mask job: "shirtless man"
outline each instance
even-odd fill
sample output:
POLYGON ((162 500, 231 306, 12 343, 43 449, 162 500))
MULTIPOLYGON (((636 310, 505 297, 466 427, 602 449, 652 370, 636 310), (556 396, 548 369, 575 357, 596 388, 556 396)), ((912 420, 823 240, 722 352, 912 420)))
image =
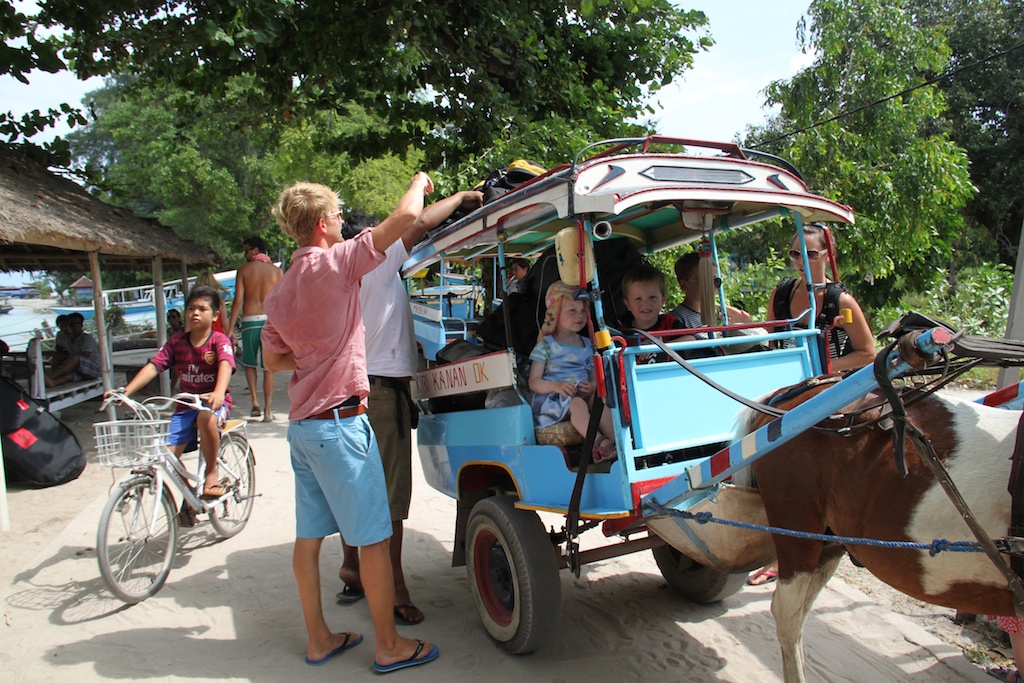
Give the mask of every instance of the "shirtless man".
POLYGON ((234 341, 236 320, 241 316, 242 325, 241 334, 243 348, 243 363, 252 401, 251 417, 259 417, 261 413, 257 392, 257 367, 264 370, 263 390, 264 398, 263 422, 271 422, 273 418, 271 407, 274 387, 274 374, 264 368, 260 334, 266 320, 264 301, 271 288, 284 276, 282 270, 274 265, 266 253, 266 244, 262 238, 254 236, 243 241, 244 254, 247 262, 238 269, 236 275, 235 292, 228 332, 234 341))

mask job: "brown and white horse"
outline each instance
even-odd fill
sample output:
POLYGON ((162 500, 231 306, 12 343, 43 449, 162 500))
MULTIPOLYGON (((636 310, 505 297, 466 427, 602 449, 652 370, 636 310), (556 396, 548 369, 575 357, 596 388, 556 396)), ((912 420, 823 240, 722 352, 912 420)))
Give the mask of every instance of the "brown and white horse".
MULTIPOLYGON (((891 433, 876 426, 845 437, 810 430, 753 463, 752 467, 771 526, 820 533, 827 529, 839 536, 928 543, 935 539, 975 540, 964 521, 921 459, 908 438, 906 448, 908 475, 900 478, 894 462, 891 433)), ((919 600, 973 613, 1011 615, 1014 611, 1006 579, 983 553, 943 552, 932 558, 925 550, 895 549, 864 545, 830 546, 818 541, 775 535, 780 577, 770 606, 777 625, 786 682, 803 682, 802 630, 812 604, 846 552, 885 583, 919 600)), ((936 393, 906 408, 911 421, 924 431, 969 506, 992 539, 1006 535, 1012 505, 1007 489, 1019 412, 989 407, 936 393)), ((788 410, 823 390, 818 387, 776 406, 788 410)), ((844 411, 849 413, 880 402, 873 393, 844 411)), ((748 432, 765 424, 770 418, 752 414, 747 416, 748 432)), ((878 408, 857 418, 860 423, 879 416, 878 408)), ((824 422, 823 426, 840 427, 839 423, 824 422)))

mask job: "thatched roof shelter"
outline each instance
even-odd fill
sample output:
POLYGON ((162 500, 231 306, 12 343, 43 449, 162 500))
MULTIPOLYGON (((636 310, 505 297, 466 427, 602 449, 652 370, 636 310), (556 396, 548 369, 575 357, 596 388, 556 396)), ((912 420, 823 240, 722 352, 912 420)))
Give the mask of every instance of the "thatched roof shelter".
MULTIPOLYGON (((164 265, 181 267, 183 279, 188 266, 208 266, 217 263, 214 254, 207 248, 176 236, 171 230, 154 221, 140 218, 91 196, 76 183, 53 174, 42 165, 0 145, 0 271, 88 271, 92 275, 98 342, 107 352, 101 356, 103 389, 112 388, 112 363, 104 322, 101 269, 153 270, 154 283, 162 283, 164 265)), ((3 462, 0 456, 0 531, 9 528, 3 462)), ((163 287, 155 288, 158 334, 161 344, 166 338, 163 287)), ((161 381, 163 394, 168 392, 169 386, 165 376, 161 381)), ((114 420, 113 408, 109 407, 108 416, 114 420)))
POLYGON ((89 252, 98 252, 102 269, 151 269, 154 257, 162 257, 165 266, 205 267, 216 264, 216 257, 208 248, 179 237, 168 228, 155 221, 138 217, 127 211, 102 202, 75 183, 50 172, 43 165, 0 145, 0 271, 27 270, 90 271, 89 252))

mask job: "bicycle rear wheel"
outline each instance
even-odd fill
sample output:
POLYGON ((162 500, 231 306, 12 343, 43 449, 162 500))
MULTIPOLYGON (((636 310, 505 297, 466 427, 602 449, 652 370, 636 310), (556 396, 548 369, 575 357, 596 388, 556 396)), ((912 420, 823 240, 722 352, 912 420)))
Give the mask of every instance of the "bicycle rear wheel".
POLYGON ((97 555, 101 574, 112 592, 120 599, 130 604, 138 603, 159 591, 169 574, 177 545, 177 518, 173 500, 164 487, 157 491, 155 479, 147 476, 137 476, 118 485, 104 507, 100 520, 97 537, 97 555))
POLYGON ((240 434, 231 433, 222 435, 218 456, 218 476, 221 483, 229 493, 227 497, 209 510, 211 524, 219 535, 224 538, 232 537, 243 529, 251 515, 255 494, 255 462, 253 453, 246 439, 240 434))

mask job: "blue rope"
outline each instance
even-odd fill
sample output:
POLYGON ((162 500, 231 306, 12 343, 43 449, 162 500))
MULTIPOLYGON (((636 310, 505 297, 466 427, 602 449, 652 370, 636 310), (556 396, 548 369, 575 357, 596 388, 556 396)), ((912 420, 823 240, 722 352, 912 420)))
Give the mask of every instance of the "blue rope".
POLYGON ((715 518, 711 512, 694 513, 664 507, 655 502, 648 502, 646 507, 658 514, 679 517, 695 521, 700 524, 713 523, 765 532, 779 535, 844 544, 873 546, 889 548, 927 550, 932 558, 942 551, 959 552, 985 552, 980 544, 972 541, 951 541, 944 539, 936 539, 929 543, 923 543, 900 541, 890 541, 797 531, 783 528, 715 518))

